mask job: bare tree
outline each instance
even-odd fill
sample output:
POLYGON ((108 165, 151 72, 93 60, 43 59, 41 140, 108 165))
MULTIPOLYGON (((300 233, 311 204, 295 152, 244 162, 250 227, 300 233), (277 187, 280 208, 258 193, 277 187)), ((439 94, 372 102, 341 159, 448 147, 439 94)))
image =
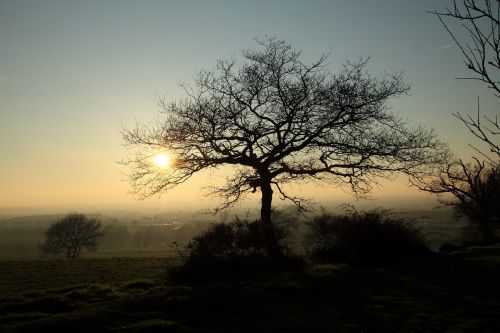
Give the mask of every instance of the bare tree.
POLYGON ((45 243, 39 246, 43 253, 48 253, 59 254, 63 253, 67 258, 72 259, 78 258, 83 248, 96 251, 99 239, 103 236, 101 224, 97 219, 88 219, 85 215, 81 214, 72 213, 68 215, 52 224, 45 233, 46 237, 45 243))
MULTIPOLYGON (((451 6, 442 11, 432 11, 438 18, 448 33, 458 46, 464 58, 465 67, 473 74, 469 77, 460 77, 459 79, 477 80, 486 84, 496 97, 500 98, 500 2, 496 0, 454 0, 451 6), (461 33, 456 33, 448 21, 461 22, 462 32, 466 32, 463 38, 461 33)), ((472 144, 471 146, 492 163, 498 164, 500 159, 500 145, 497 138, 500 133, 500 125, 497 115, 493 118, 485 116, 480 116, 478 99, 477 116, 463 115, 456 113, 452 114, 462 122, 474 136, 487 145, 489 151, 495 155, 494 159, 472 144)))
POLYGON ((161 101, 164 119, 152 125, 140 126, 124 131, 125 143, 139 150, 126 162, 130 167, 130 180, 135 192, 144 198, 164 192, 184 182, 201 170, 230 165, 234 167, 234 174, 228 178, 225 185, 212 188, 211 193, 221 195, 225 200, 221 208, 229 207, 250 192, 261 191, 261 221, 267 226, 269 251, 275 249, 276 239, 271 226, 271 208, 273 191, 277 191, 282 199, 290 200, 301 209, 309 208, 306 198, 292 195, 286 191, 284 184, 307 181, 328 182, 340 187, 347 186, 357 195, 362 196, 370 192, 378 177, 392 177, 396 171, 415 176, 421 174, 429 164, 437 162, 437 153, 442 147, 432 130, 421 127, 411 127, 402 119, 391 113, 387 105, 388 100, 408 92, 409 86, 404 82, 401 74, 384 74, 378 79, 366 72, 367 58, 356 61, 346 61, 338 75, 328 72, 325 54, 309 65, 301 61, 300 53, 285 42, 271 37, 259 42, 261 49, 243 51, 244 62, 239 64, 233 59, 219 61, 214 70, 202 70, 196 78, 194 87, 184 86, 187 98, 169 103, 161 101), (151 162, 151 154, 156 149, 167 150, 176 157, 171 170, 158 170, 151 162))
POLYGON ((495 226, 500 223, 500 166, 487 163, 474 158, 472 163, 466 163, 461 160, 449 162, 443 165, 442 171, 431 181, 420 188, 424 190, 439 195, 440 202, 444 205, 453 207, 458 216, 465 216, 480 233, 483 243, 487 244, 499 241, 495 234, 495 226), (453 199, 451 199, 445 194, 451 194, 453 199))
POLYGON ((480 114, 479 97, 478 100, 477 115, 473 119, 468 113, 465 117, 459 113, 452 114, 461 121, 473 135, 488 146, 490 152, 497 156, 492 157, 481 150, 474 145, 470 144, 469 145, 492 164, 500 167, 500 145, 497 135, 500 135, 500 124, 496 115, 494 119, 485 116, 481 117, 480 114), (481 121, 483 120, 487 123, 485 124, 481 121))
MULTIPOLYGON (((494 229, 494 225, 499 222, 500 200, 500 146, 497 140, 500 130, 498 119, 480 115, 480 106, 478 97, 477 113, 474 117, 470 115, 454 114, 478 140, 488 147, 488 151, 479 148, 475 145, 469 144, 485 159, 482 161, 474 157, 472 162, 468 163, 450 156, 446 158, 441 170, 435 177, 417 184, 419 188, 439 195, 441 202, 445 205, 452 206, 459 215, 468 217, 470 222, 478 228, 482 235, 483 242, 490 243, 497 240, 494 229), (448 199, 447 194, 451 194, 452 199, 448 199)), ((499 80, 500 68, 500 8, 498 0, 453 0, 452 5, 441 12, 433 11, 461 51, 467 69, 473 74, 469 77, 462 77, 458 79, 477 80, 486 84, 493 92, 496 97, 500 98, 500 84, 499 80), (459 34, 453 29, 450 21, 456 23, 460 23, 465 35, 459 34)))

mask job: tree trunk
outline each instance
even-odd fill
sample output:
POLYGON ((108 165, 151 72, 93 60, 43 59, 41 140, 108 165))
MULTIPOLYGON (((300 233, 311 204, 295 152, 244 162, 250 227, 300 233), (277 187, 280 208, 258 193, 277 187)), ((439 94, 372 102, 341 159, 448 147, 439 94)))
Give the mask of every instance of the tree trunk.
POLYGON ((261 222, 265 225, 271 225, 271 213, 272 197, 273 193, 270 181, 267 181, 263 180, 261 184, 262 199, 261 202, 261 222))
POLYGON ((277 259, 282 258, 283 254, 278 243, 275 232, 272 222, 271 217, 271 213, 272 197, 273 193, 271 185, 271 179, 267 177, 261 175, 261 191, 262 195, 261 208, 261 221, 263 228, 264 236, 268 254, 272 259, 277 259))

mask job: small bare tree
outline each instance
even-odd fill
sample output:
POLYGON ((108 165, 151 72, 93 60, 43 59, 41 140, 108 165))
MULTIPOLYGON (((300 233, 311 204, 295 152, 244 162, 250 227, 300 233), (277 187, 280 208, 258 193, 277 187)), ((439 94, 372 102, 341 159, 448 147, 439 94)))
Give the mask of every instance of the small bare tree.
POLYGON ((166 118, 153 125, 140 126, 124 131, 125 143, 139 150, 126 162, 130 168, 130 180, 135 192, 144 198, 164 192, 184 182, 201 170, 229 165, 234 167, 235 174, 227 178, 227 184, 212 189, 212 193, 221 195, 225 200, 222 208, 228 207, 242 198, 246 193, 260 191, 262 196, 261 221, 267 228, 268 251, 276 250, 276 240, 271 223, 271 206, 274 191, 303 209, 309 207, 306 198, 289 194, 283 186, 288 183, 309 181, 328 182, 340 186, 347 186, 356 194, 362 196, 369 192, 378 177, 390 177, 396 172, 403 172, 413 176, 425 171, 427 166, 437 161, 437 153, 442 147, 432 130, 421 127, 412 127, 388 110, 387 100, 407 93, 409 89, 401 74, 385 75, 377 79, 366 72, 366 59, 346 62, 339 74, 331 74, 326 67, 327 55, 308 65, 300 60, 300 52, 296 51, 286 42, 272 38, 259 42, 262 50, 243 51, 244 61, 240 66, 234 59, 219 61, 215 69, 201 71, 195 81, 195 87, 184 86, 187 98, 177 102, 159 102, 166 118), (170 151, 176 158, 170 170, 160 170, 151 164, 151 152, 158 149, 170 151))
POLYGON ((100 221, 96 219, 90 219, 82 214, 72 213, 68 215, 52 224, 45 233, 46 237, 46 242, 39 246, 43 253, 64 254, 67 258, 72 259, 78 258, 83 248, 93 251, 97 249, 99 239, 102 237, 102 229, 100 221))

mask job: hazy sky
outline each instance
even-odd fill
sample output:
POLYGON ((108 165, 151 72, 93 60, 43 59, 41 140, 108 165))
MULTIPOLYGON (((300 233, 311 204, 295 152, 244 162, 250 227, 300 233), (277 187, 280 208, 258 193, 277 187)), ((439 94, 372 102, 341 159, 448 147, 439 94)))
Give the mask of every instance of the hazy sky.
MULTIPOLYGON (((343 59, 371 55, 369 70, 374 73, 404 71, 406 80, 412 85, 412 94, 392 102, 394 111, 415 122, 434 127, 453 149, 467 155, 466 144, 472 140, 461 124, 451 116, 451 112, 474 112, 477 96, 481 97, 482 111, 493 114, 495 102, 487 89, 470 81, 453 79, 466 73, 458 50, 435 17, 425 11, 443 7, 449 2, 434 0, 384 0, 234 1, 113 1, 109 0, 83 1, 0 0, 0 208, 21 207, 65 206, 77 210, 84 206, 126 204, 131 207, 138 205, 128 193, 129 185, 123 181, 124 168, 116 163, 128 154, 122 145, 120 129, 135 122, 156 119, 158 108, 155 102, 155 91, 172 99, 182 96, 178 85, 180 81, 189 83, 198 70, 212 67, 217 59, 238 55, 241 49, 255 47, 254 38, 270 35, 286 40, 302 51, 305 60, 312 60, 330 51, 331 70, 343 59)), ((153 204, 167 207, 200 201, 199 187, 208 183, 204 175, 160 200, 152 199, 153 204)), ((390 184, 385 194, 414 194, 403 181, 390 184)), ((335 197, 339 191, 327 188, 315 192, 321 197, 335 197)))

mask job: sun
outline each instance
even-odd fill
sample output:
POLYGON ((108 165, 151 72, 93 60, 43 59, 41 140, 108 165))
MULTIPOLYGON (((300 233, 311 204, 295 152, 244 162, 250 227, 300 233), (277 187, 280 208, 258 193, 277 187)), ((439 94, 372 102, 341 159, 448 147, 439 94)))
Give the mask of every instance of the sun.
POLYGON ((169 156, 165 153, 160 153, 156 154, 153 160, 155 165, 160 168, 167 168, 170 164, 171 160, 169 156))

